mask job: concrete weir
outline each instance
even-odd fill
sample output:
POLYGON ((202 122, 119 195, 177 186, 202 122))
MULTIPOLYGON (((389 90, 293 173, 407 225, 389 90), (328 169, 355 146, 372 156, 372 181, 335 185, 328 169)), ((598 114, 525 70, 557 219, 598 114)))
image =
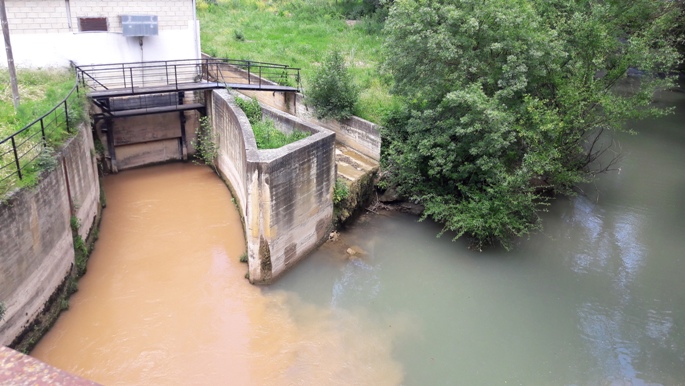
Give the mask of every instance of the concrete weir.
POLYGON ((233 189, 244 218, 248 254, 249 278, 252 283, 267 283, 281 274, 327 239, 332 224, 333 214, 332 192, 335 181, 335 133, 308 123, 294 116, 263 106, 263 115, 273 120, 278 128, 285 132, 297 130, 312 133, 309 137, 278 149, 258 150, 248 119, 226 90, 214 90, 208 100, 207 112, 218 138, 219 146, 218 168, 233 189))

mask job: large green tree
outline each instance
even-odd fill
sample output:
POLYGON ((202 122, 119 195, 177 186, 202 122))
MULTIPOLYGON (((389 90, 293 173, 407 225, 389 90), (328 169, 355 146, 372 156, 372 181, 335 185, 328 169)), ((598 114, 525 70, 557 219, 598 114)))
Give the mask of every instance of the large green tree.
POLYGON ((539 212, 549 192, 570 192, 574 186, 611 167, 614 157, 607 157, 608 142, 602 139, 601 133, 623 131, 626 121, 666 113, 650 104, 655 91, 673 85, 674 80, 667 76, 679 60, 672 31, 680 11, 675 2, 650 0, 395 0, 386 23, 386 68, 394 77, 394 91, 405 103, 388 117, 384 132, 384 166, 401 193, 425 205, 425 215, 445 224, 444 229, 472 237, 476 248, 498 240, 507 248, 513 236, 523 235, 540 228, 539 212))

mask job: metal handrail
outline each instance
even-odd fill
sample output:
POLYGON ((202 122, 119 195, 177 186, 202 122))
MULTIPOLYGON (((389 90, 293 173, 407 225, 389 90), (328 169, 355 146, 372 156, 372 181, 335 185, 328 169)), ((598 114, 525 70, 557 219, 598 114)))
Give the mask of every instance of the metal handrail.
MULTIPOLYGON (((261 89, 262 84, 261 80, 263 76, 274 76, 276 82, 286 79, 292 79, 299 89, 300 83, 300 69, 281 64, 244 60, 221 58, 203 58, 159 61, 118 63, 87 65, 80 66, 74 65, 79 79, 83 85, 95 90, 110 90, 119 89, 135 91, 136 87, 159 86, 174 86, 178 89, 179 84, 197 83, 201 79, 208 79, 209 70, 221 66, 227 65, 247 70, 247 84, 253 84, 252 80, 253 76, 258 74, 259 80, 258 84, 261 89)), ((245 79, 238 78, 233 84, 244 84, 245 79)))
POLYGON ((46 131, 56 128, 60 128, 61 124, 63 123, 68 133, 72 132, 72 124, 69 117, 69 109, 70 99, 75 93, 80 96, 78 80, 77 78, 74 85, 65 98, 46 113, 29 123, 19 130, 4 139, 0 140, 0 146, 9 142, 12 148, 4 152, 0 152, 0 170, 6 169, 13 164, 16 170, 4 176, 0 175, 0 182, 4 182, 16 175, 21 181, 24 177, 22 171, 26 169, 38 156, 38 154, 32 156, 31 153, 38 147, 47 147, 47 141, 46 131), (24 152, 23 145, 27 144, 31 145, 31 141, 40 133, 41 137, 39 141, 32 146, 24 152), (2 156, 12 153, 12 159, 8 162, 2 162, 2 156), (22 134, 27 133, 32 129, 36 129, 35 133, 31 134, 26 138, 22 138, 22 134), (22 162, 27 155, 31 158, 26 162, 22 162), (64 111, 58 111, 61 107, 64 111), (61 121, 62 116, 65 119, 61 121), (48 118, 52 115, 51 119, 48 118))

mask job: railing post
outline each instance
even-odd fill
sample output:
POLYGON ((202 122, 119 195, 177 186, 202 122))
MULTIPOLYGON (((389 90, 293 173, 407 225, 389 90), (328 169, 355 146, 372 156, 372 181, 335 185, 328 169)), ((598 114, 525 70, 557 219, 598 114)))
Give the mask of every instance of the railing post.
POLYGON ((71 133, 69 118, 68 113, 68 108, 67 99, 65 99, 63 103, 64 103, 65 117, 66 126, 68 134, 69 133, 71 133))
POLYGON ((259 88, 261 88, 262 78, 262 68, 260 65, 259 70, 259 88))
POLYGON ((169 83, 169 78, 168 65, 165 61, 165 66, 166 82, 168 86, 169 83))
POLYGON ((124 89, 128 88, 127 87, 127 84, 125 71, 125 67, 123 63, 122 64, 122 75, 124 83, 124 89))
POLYGON ((17 169, 18 176, 20 180, 22 179, 22 175, 20 165, 15 142, 15 137, 13 136, 12 135, 11 140, 12 146, 15 159, 15 162, 17 169))
POLYGON ((133 68, 131 67, 129 67, 131 87, 131 92, 134 92, 133 75, 133 68))
POLYGON ((43 118, 41 118, 40 121, 41 130, 43 143, 43 147, 47 147, 45 131, 44 126, 43 118))
POLYGON ((175 82, 175 86, 176 90, 178 89, 177 74, 177 65, 174 65, 174 72, 175 82))
POLYGON ((249 60, 247 63, 248 67, 248 84, 251 84, 251 76, 250 69, 251 65, 249 60))

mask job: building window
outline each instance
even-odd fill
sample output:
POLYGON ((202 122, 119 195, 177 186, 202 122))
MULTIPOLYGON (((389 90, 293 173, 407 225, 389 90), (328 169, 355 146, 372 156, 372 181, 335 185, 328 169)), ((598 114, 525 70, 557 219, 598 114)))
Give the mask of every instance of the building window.
POLYGON ((79 17, 79 28, 81 32, 100 31, 104 31, 104 32, 108 31, 107 19, 103 17, 79 17))

